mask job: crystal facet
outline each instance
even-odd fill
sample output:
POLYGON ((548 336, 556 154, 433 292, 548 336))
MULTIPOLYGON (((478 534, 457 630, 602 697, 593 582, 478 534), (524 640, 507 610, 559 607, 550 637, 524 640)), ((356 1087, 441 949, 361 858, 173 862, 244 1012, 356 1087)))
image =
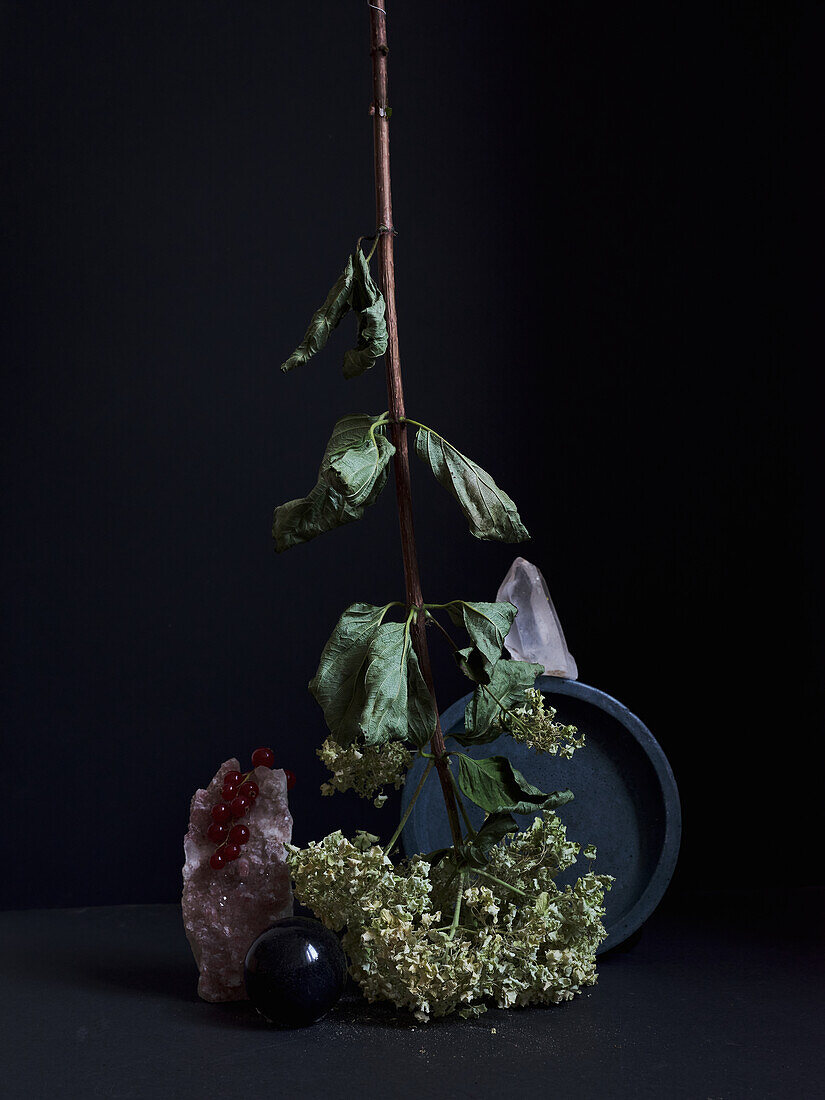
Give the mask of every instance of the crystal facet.
POLYGON ((497 601, 508 601, 517 607, 518 614, 505 640, 506 648, 514 659, 543 664, 548 675, 574 680, 578 678, 577 664, 568 649, 558 616, 553 605, 545 579, 538 568, 521 557, 516 557, 497 593, 497 601))
POLYGON ((215 871, 209 865, 216 846, 207 836, 213 806, 220 802, 224 778, 229 772, 240 770, 238 760, 232 759, 223 764, 207 788, 198 790, 192 798, 189 828, 184 841, 183 893, 182 906, 185 931, 200 971, 198 994, 207 1001, 245 1000, 244 960, 251 943, 276 920, 292 915, 292 896, 289 873, 284 862, 284 844, 291 841, 292 819, 288 806, 285 771, 261 766, 253 771, 260 793, 243 821, 251 834, 238 859, 215 871))

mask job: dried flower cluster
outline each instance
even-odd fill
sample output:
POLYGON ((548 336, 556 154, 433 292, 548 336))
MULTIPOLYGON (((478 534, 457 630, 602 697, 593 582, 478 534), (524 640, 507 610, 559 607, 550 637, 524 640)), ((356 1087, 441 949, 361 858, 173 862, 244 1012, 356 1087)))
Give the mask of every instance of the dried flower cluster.
POLYGON ((288 861, 298 896, 330 929, 345 930, 342 943, 351 961, 351 971, 370 1001, 384 999, 413 1012, 422 1021, 458 1010, 463 1015, 478 1015, 490 1003, 503 1007, 557 1003, 569 999, 596 980, 595 952, 605 933, 602 923, 604 893, 613 879, 588 872, 571 887, 557 888, 554 877, 577 860, 579 845, 569 841, 560 818, 548 811, 527 829, 495 845, 484 870, 460 868, 450 855, 434 865, 419 856, 395 866, 370 834, 361 833, 351 842, 338 831, 302 850, 288 845, 288 861), (454 915, 460 893, 460 923, 454 915))
MULTIPOLYGON (((331 737, 327 737, 320 749, 316 750, 318 756, 332 774, 332 779, 321 786, 321 794, 327 795, 352 789, 362 798, 372 798, 384 785, 391 784, 398 790, 405 782, 406 772, 413 759, 413 753, 399 741, 391 741, 373 745, 354 743, 347 747, 342 747, 331 737)), ((374 804, 380 809, 389 797, 381 791, 374 799, 374 804)))
POLYGON ((544 695, 536 688, 530 688, 525 693, 526 700, 523 705, 508 712, 501 711, 498 724, 503 731, 509 732, 514 739, 536 750, 569 759, 576 749, 584 746, 584 735, 578 736, 577 726, 555 723, 556 709, 547 703, 544 695))

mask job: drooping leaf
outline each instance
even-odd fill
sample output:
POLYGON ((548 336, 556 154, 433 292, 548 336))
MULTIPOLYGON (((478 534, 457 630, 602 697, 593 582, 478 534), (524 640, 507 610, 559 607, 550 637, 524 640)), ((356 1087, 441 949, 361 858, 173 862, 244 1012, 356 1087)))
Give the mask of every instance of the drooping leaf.
MULTIPOLYGON (((375 486, 379 478, 386 477, 386 468, 390 459, 395 453, 395 448, 380 429, 375 430, 374 426, 377 418, 369 417, 369 425, 358 423, 341 435, 336 449, 348 443, 345 450, 337 449, 331 455, 329 464, 339 488, 350 506, 355 507, 372 503, 375 486)), ((360 418, 346 418, 351 420, 360 418)))
POLYGON ((365 667, 370 646, 388 611, 390 605, 379 607, 363 603, 355 603, 348 607, 341 616, 322 652, 316 674, 309 684, 309 690, 322 708, 327 725, 341 747, 351 744, 361 734, 361 717, 366 706, 365 667))
POLYGON ((421 748, 427 743, 435 732, 436 716, 433 698, 428 690, 415 649, 410 647, 407 658, 408 688, 408 715, 409 737, 417 747, 421 748))
POLYGON ((358 339, 356 348, 345 352, 343 367, 344 377, 349 379, 362 374, 373 366, 376 359, 386 352, 388 336, 385 318, 385 302, 381 292, 372 279, 367 260, 359 247, 352 258, 353 266, 351 304, 358 317, 358 339))
POLYGON ((281 366, 282 372, 288 372, 307 361, 325 346, 331 333, 350 308, 350 299, 352 294, 354 273, 353 257, 349 256, 344 270, 329 292, 323 304, 313 315, 303 339, 297 348, 281 366))
POLYGON ((546 794, 528 782, 505 756, 495 756, 476 760, 464 754, 458 754, 459 770, 457 781, 462 792, 473 802, 492 814, 527 814, 546 809, 553 809, 573 799, 572 791, 562 791, 546 794))
POLYGON ((518 831, 518 825, 509 813, 496 813, 487 817, 477 834, 475 840, 476 845, 485 851, 488 851, 505 836, 509 833, 518 831))
POLYGON ((323 709, 327 724, 339 744, 346 746, 358 739, 374 745, 392 739, 411 739, 417 746, 427 743, 435 727, 435 710, 405 623, 383 621, 388 609, 365 604, 354 604, 344 612, 322 653, 318 669, 308 688, 323 709))
POLYGON ((435 850, 420 857, 434 865, 440 862, 448 855, 458 868, 481 868, 488 862, 491 849, 509 833, 518 831, 518 825, 508 812, 489 815, 475 836, 453 847, 435 850))
POLYGON ((274 509, 273 532, 276 551, 281 552, 330 530, 361 518, 366 508, 374 502, 386 483, 389 462, 396 450, 380 428, 374 431, 374 425, 379 418, 367 415, 355 415, 342 418, 335 425, 319 468, 316 485, 306 497, 290 501, 274 509))
POLYGON ((445 847, 420 855, 421 859, 435 866, 448 856, 455 856, 456 849, 452 847, 445 847))
POLYGON ((417 455, 426 462, 439 482, 457 501, 467 520, 472 534, 477 538, 511 543, 527 540, 530 536, 521 521, 514 503, 509 496, 500 489, 490 475, 475 463, 430 429, 422 427, 416 433, 415 447, 417 455))
POLYGON ((525 691, 534 685, 536 678, 545 671, 541 664, 502 659, 496 664, 488 684, 478 684, 465 709, 465 730, 450 735, 464 746, 487 743, 499 736, 501 731, 496 722, 502 712, 502 707, 512 709, 523 704, 525 691))
POLYGON ((454 651, 454 657, 462 673, 469 679, 477 683, 487 681, 489 677, 486 672, 483 658, 475 646, 468 646, 454 651))
POLYGON ((435 724, 435 713, 406 624, 395 622, 384 623, 380 626, 371 639, 366 659, 364 681, 365 705, 359 721, 363 738, 369 744, 377 744, 392 739, 411 739, 417 744, 423 744, 429 739, 435 724))
POLYGON ((474 838, 466 844, 468 861, 471 865, 480 866, 487 862, 491 849, 509 833, 518 831, 518 826, 510 813, 495 813, 488 816, 474 838))
POLYGON ((367 259, 360 247, 348 258, 346 267, 328 294, 322 306, 314 313, 301 343, 281 367, 282 371, 287 372, 304 363, 325 346, 331 333, 350 309, 357 313, 357 346, 344 354, 343 374, 348 379, 358 376, 373 366, 376 359, 385 353, 388 339, 385 315, 385 303, 382 293, 372 278, 367 259))
POLYGON ((478 682, 488 683, 495 667, 502 656, 504 641, 517 614, 517 607, 507 602, 485 603, 474 603, 458 600, 447 605, 448 613, 455 624, 464 627, 473 642, 472 650, 465 658, 464 651, 460 651, 459 665, 469 678, 478 682))
POLYGON ((365 666, 365 706, 360 719, 361 732, 368 743, 376 744, 390 739, 407 737, 407 702, 408 690, 407 667, 407 650, 411 648, 406 624, 395 622, 384 622, 371 640, 365 666))

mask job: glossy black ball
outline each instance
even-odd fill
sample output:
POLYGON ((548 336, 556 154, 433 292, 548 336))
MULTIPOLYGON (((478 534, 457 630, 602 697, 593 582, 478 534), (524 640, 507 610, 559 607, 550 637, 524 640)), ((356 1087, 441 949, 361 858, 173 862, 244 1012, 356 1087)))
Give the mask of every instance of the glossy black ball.
POLYGON ((279 920, 256 939, 248 951, 245 961, 245 985, 250 999, 259 1012, 271 1023, 281 1027, 302 1027, 314 1022, 325 1014, 339 999, 346 983, 347 971, 346 958, 336 935, 316 920, 300 917, 279 920))

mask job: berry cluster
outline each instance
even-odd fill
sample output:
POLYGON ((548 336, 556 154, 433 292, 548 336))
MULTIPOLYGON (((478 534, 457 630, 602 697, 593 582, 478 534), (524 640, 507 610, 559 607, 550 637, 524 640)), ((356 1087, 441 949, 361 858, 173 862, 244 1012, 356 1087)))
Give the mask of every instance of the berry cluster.
MULTIPOLYGON (((211 808, 212 821, 207 831, 208 838, 218 846, 210 859, 210 866, 218 871, 240 856, 242 847, 249 839, 249 829, 238 821, 246 815, 254 804, 259 792, 258 786, 251 777, 255 768, 261 766, 271 768, 275 760, 273 751, 269 748, 257 748, 252 755, 252 769, 243 775, 237 771, 228 772, 224 778, 221 801, 211 808)), ((286 771, 288 790, 294 785, 295 778, 292 772, 286 771)))

